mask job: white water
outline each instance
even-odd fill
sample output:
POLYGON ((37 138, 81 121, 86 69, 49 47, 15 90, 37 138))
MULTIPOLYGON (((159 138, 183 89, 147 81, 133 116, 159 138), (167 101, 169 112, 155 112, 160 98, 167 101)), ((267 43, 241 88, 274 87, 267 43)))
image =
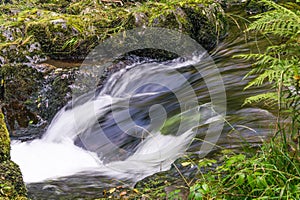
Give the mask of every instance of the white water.
POLYGON ((23 174, 24 181, 28 183, 33 182, 38 182, 42 181, 46 179, 53 178, 70 175, 74 174, 83 170, 88 170, 99 166, 99 161, 95 160, 96 155, 92 156, 92 154, 74 145, 73 141, 67 140, 62 141, 58 143, 41 140, 38 139, 31 142, 23 142, 14 141, 11 146, 12 146, 11 157, 12 155, 12 160, 19 164, 20 167, 23 174))
POLYGON ((161 171, 168 170, 175 159, 183 155, 186 145, 181 142, 185 141, 189 142, 193 134, 190 130, 184 134, 178 137, 170 136, 164 136, 158 133, 154 136, 145 141, 144 145, 134 154, 124 161, 118 161, 103 165, 95 153, 89 152, 74 145, 72 140, 66 140, 56 143, 38 139, 31 142, 24 142, 14 141, 12 144, 12 151, 11 155, 13 160, 18 163, 21 169, 25 183, 40 182, 49 179, 54 179, 60 177, 72 175, 84 171, 90 171, 95 173, 100 172, 105 175, 121 179, 129 179, 136 181, 141 179, 148 175, 161 171))
POLYGON ((95 113, 91 111, 94 106, 100 108, 109 104, 111 99, 107 96, 105 96, 100 100, 88 102, 73 109, 65 111, 64 108, 56 115, 44 136, 42 139, 37 139, 31 142, 25 142, 13 141, 11 147, 11 152, 12 160, 19 164, 22 172, 25 182, 39 182, 48 179, 71 175, 84 170, 89 170, 92 168, 96 168, 102 165, 96 154, 85 150, 75 145, 74 144, 74 138, 81 131, 96 122, 95 113), (82 120, 75 120, 75 113, 80 113, 82 117, 82 120))
MULTIPOLYGON (((72 175, 80 172, 87 171, 98 173, 120 179, 129 179, 133 181, 137 181, 147 176, 157 172, 170 169, 171 165, 178 157, 182 156, 195 134, 193 130, 194 124, 199 122, 198 114, 198 108, 194 108, 188 113, 180 113, 187 119, 180 128, 181 132, 177 136, 167 135, 162 135, 159 130, 153 129, 151 133, 140 143, 134 153, 124 160, 114 161, 104 165, 95 153, 83 149, 75 145, 74 141, 78 135, 91 129, 98 124, 97 118, 105 115, 107 111, 107 107, 111 108, 122 107, 122 100, 126 99, 146 97, 157 94, 157 92, 146 91, 143 93, 133 94, 138 84, 143 85, 148 77, 151 83, 156 83, 160 80, 167 80, 161 85, 166 85, 172 90, 180 86, 185 84, 183 77, 170 73, 169 76, 176 79, 172 79, 162 76, 163 72, 163 66, 159 66, 152 64, 136 70, 132 70, 132 74, 127 74, 116 83, 103 88, 102 93, 95 99, 91 99, 84 103, 68 110, 64 108, 58 112, 42 139, 37 139, 30 142, 25 142, 13 141, 11 146, 12 150, 11 154, 12 160, 19 164, 24 177, 24 181, 28 183, 37 182, 72 175), (155 72, 159 71, 159 77, 155 72), (103 91, 109 91, 110 95, 103 91)), ((102 132, 98 133, 101 142, 100 149, 111 148, 115 152, 115 147, 105 140, 105 136, 102 132)), ((114 116, 122 126, 124 114, 124 112, 120 111, 119 115, 114 116), (116 117, 121 116, 120 121, 116 117)), ((179 68, 191 64, 190 62, 176 64, 173 68, 179 68)), ((209 120, 201 124, 206 124, 219 119, 209 120)), ((170 65, 164 70, 171 70, 170 65)), ((196 61, 202 60, 199 56, 196 61)))

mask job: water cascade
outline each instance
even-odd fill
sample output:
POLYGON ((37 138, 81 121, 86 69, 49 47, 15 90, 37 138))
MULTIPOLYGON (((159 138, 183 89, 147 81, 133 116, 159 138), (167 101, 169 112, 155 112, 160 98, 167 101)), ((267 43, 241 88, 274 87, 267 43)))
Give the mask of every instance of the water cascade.
POLYGON ((92 91, 80 96, 60 110, 54 118, 43 137, 29 142, 14 141, 12 145, 12 157, 21 167, 25 182, 39 182, 44 180, 73 175, 77 173, 89 171, 95 174, 99 174, 129 181, 133 183, 147 176, 160 171, 168 170, 176 159, 183 155, 196 134, 200 134, 197 129, 204 125, 222 121, 222 116, 215 112, 209 98, 204 78, 195 70, 195 66, 209 69, 209 65, 202 64, 203 56, 201 54, 190 59, 178 59, 167 62, 139 62, 125 68, 113 74, 106 83, 100 92, 92 91))

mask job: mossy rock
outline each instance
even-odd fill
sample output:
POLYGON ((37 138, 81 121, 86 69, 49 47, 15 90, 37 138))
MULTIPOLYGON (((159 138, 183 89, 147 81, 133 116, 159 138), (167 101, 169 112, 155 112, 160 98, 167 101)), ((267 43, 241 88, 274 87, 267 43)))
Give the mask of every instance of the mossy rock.
POLYGON ((21 128, 27 128, 29 124, 35 124, 39 123, 39 119, 37 111, 38 102, 35 101, 38 99, 38 93, 41 88, 43 81, 43 74, 35 69, 29 66, 20 64, 16 65, 4 65, 0 68, 0 72, 3 76, 5 80, 5 89, 3 110, 6 115, 7 122, 8 128, 11 134, 15 134, 15 130, 21 128))
POLYGON ((0 199, 26 199, 27 193, 19 167, 15 163, 10 160, 10 142, 8 130, 7 130, 4 118, 2 111, 0 111, 0 166, 0 199))
POLYGON ((2 162, 6 160, 10 159, 10 143, 9 134, 5 124, 4 116, 2 112, 0 112, 0 162, 2 162))
POLYGON ((43 133, 47 123, 51 121, 54 116, 71 98, 71 88, 69 87, 74 79, 76 69, 63 69, 45 64, 35 65, 12 64, 2 65, 0 72, 5 78, 5 97, 3 101, 3 110, 6 116, 8 129, 11 137, 25 140, 40 137, 40 134, 43 133))
POLYGON ((22 175, 18 166, 13 162, 9 160, 5 161, 0 163, 0 199, 7 199, 11 200, 12 199, 16 199, 20 200, 23 199, 27 199, 26 197, 27 195, 27 191, 23 182, 23 180, 22 175))
POLYGON ((33 1, 23 6, 21 1, 19 5, 0 5, 1 9, 7 10, 0 18, 0 22, 4 22, 0 29, 0 47, 8 49, 13 45, 17 53, 23 55, 12 54, 2 55, 2 60, 12 61, 12 58, 18 58, 17 62, 24 62, 25 59, 35 62, 42 59, 43 54, 55 59, 84 59, 87 54, 100 42, 120 32, 137 27, 162 27, 172 29, 189 35, 210 51, 214 47, 218 40, 226 32, 226 22, 224 13, 220 5, 212 0, 195 0, 173 1, 169 0, 165 1, 148 1, 140 3, 126 3, 122 6, 108 5, 102 2, 88 1, 79 1, 33 1), (37 45, 37 49, 30 48, 33 43, 37 45), (37 54, 36 58, 31 54, 37 54))
MULTIPOLYGON (((269 8, 266 7, 263 2, 252 0, 218 0, 218 2, 223 6, 221 7, 228 8, 235 7, 235 9, 244 10, 248 14, 252 15, 264 12, 268 10, 269 8)), ((288 1, 284 0, 273 0, 274 2, 279 3, 285 3, 288 1)))

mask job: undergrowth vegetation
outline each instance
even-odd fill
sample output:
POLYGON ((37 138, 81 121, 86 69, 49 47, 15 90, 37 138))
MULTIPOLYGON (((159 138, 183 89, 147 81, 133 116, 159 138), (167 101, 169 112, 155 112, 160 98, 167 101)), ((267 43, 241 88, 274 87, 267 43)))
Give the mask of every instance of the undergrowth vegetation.
POLYGON ((189 199, 300 199, 300 90, 299 88, 300 82, 300 6, 296 3, 286 3, 282 5, 277 4, 269 0, 262 0, 258 2, 262 2, 268 9, 268 11, 254 16, 255 21, 250 24, 247 31, 255 31, 259 34, 262 34, 270 40, 270 46, 263 52, 246 54, 237 56, 253 61, 254 68, 248 75, 256 75, 256 77, 245 89, 254 86, 259 86, 268 81, 273 86, 274 92, 260 94, 246 99, 245 104, 262 101, 266 102, 270 105, 278 107, 277 125, 272 139, 261 146, 258 151, 254 153, 225 155, 222 163, 214 170, 202 175, 190 189, 189 199))

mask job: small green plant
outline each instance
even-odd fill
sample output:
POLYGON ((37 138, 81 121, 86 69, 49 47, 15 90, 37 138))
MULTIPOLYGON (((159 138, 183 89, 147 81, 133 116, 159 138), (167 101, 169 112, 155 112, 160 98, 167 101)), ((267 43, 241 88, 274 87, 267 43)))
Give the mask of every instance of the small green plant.
POLYGON ((254 74, 258 76, 252 81, 248 85, 245 89, 254 86, 259 86, 263 84, 267 81, 272 85, 275 90, 270 92, 250 97, 246 99, 245 104, 262 101, 270 101, 277 102, 278 108, 278 128, 276 133, 281 133, 281 135, 285 144, 292 140, 297 145, 296 149, 300 151, 300 125, 300 111, 299 107, 300 101, 300 45, 300 5, 293 3, 287 3, 283 6, 268 0, 261 0, 262 3, 269 7, 269 11, 258 15, 253 18, 258 19, 249 25, 248 31, 257 31, 269 38, 272 43, 263 53, 247 54, 238 56, 250 60, 254 60, 253 70, 249 72, 247 76, 254 74), (289 127, 286 123, 282 124, 281 121, 287 118, 291 122, 289 127))
POLYGON ((278 117, 276 133, 270 142, 263 144, 260 150, 247 156, 243 154, 224 155, 222 163, 214 170, 202 175, 190 189, 189 199, 300 199, 300 118, 300 54, 300 5, 293 3, 287 3, 284 5, 279 5, 269 0, 262 0, 258 2, 265 4, 269 11, 254 16, 255 21, 251 23, 247 31, 256 31, 266 36, 272 42, 265 52, 246 54, 237 56, 254 61, 254 68, 248 75, 256 75, 255 79, 249 83, 245 89, 250 87, 263 85, 266 81, 273 85, 273 89, 268 93, 260 94, 246 99, 245 104, 263 101, 268 101, 275 102, 278 106, 278 117))
POLYGON ((258 76, 252 81, 248 85, 245 89, 257 85, 261 85, 266 81, 272 82, 279 93, 268 93, 263 96, 261 95, 251 97, 246 100, 246 103, 250 103, 256 101, 260 101, 263 99, 273 99, 280 100, 282 96, 283 87, 289 88, 293 88, 298 91, 299 89, 300 60, 299 56, 300 48, 300 6, 296 4, 287 4, 288 7, 294 6, 292 10, 268 0, 260 1, 270 7, 270 11, 260 14, 253 18, 258 19, 249 26, 248 31, 257 31, 265 35, 273 38, 280 42, 276 44, 272 43, 264 53, 248 54, 238 56, 249 60, 253 60, 255 61, 253 65, 255 68, 249 72, 247 76, 257 74, 258 76))
POLYGON ((230 156, 226 155, 223 156, 224 162, 214 170, 203 175, 190 189, 189 199, 271 199, 300 199, 300 165, 296 160, 292 160, 281 150, 279 146, 266 146, 261 149, 261 151, 251 157, 248 157, 243 154, 235 154, 230 156), (273 149, 270 153, 269 149, 273 149))
POLYGON ((172 191, 167 195, 168 199, 172 200, 176 200, 174 199, 179 200, 183 199, 181 197, 180 199, 179 193, 182 191, 179 189, 177 189, 172 191))

